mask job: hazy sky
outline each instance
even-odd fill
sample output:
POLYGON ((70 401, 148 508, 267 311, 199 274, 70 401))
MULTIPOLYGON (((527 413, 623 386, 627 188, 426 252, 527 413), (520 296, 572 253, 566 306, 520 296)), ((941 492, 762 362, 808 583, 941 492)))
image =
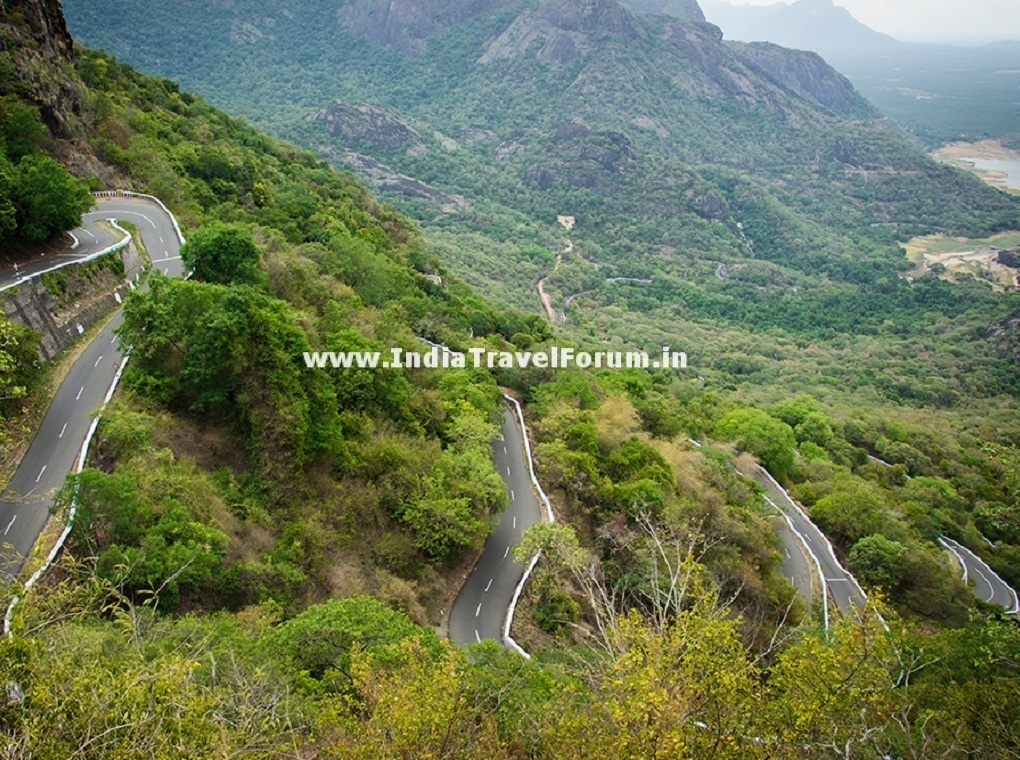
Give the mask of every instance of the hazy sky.
MULTIPOLYGON (((836 4, 845 7, 858 19, 874 29, 908 41, 940 41, 955 40, 988 41, 1008 39, 1020 40, 1020 0, 834 0, 836 4)), ((728 0, 735 4, 769 5, 777 0, 728 0)))

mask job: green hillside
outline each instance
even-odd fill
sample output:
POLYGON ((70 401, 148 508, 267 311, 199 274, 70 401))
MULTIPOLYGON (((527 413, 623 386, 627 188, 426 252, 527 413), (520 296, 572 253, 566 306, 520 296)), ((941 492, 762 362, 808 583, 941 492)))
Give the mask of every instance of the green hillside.
POLYGON ((979 281, 952 288, 912 267, 898 244, 918 233, 983 234, 1020 227, 1020 202, 956 170, 932 162, 817 57, 766 45, 723 45, 712 26, 659 17, 635 17, 612 2, 599 3, 586 15, 566 2, 500 3, 498 12, 482 13, 468 3, 459 23, 415 34, 418 17, 373 21, 372 1, 353 3, 337 18, 330 4, 185 3, 183 12, 149 1, 122 9, 70 0, 68 15, 84 41, 113 51, 148 71, 175 77, 264 126, 369 179, 396 206, 420 221, 432 249, 464 280, 522 309, 541 310, 533 282, 542 276, 555 309, 567 308, 566 331, 579 341, 615 336, 627 344, 684 343, 705 378, 732 382, 732 372, 715 373, 716 364, 733 360, 763 365, 765 372, 742 373, 741 383, 772 385, 777 367, 769 356, 751 357, 728 341, 690 341, 690 333, 739 333, 745 346, 810 341, 827 356, 806 371, 816 375, 835 362, 847 367, 840 386, 876 385, 890 402, 944 405, 1016 391, 1015 369, 1002 350, 972 337, 1015 310, 1015 294, 995 295, 979 281), (976 366, 965 383, 941 368, 958 349, 961 332, 976 366), (576 251, 553 268, 565 235, 554 219, 561 214, 576 216, 576 251), (864 344, 877 339, 896 356, 876 363, 864 344), (601 284, 615 276, 654 280, 652 287, 601 284), (946 318, 954 325, 952 341, 942 341, 933 323, 946 318), (908 360, 922 363, 906 376, 892 367, 908 360), (606 304, 623 315, 608 326, 606 304))

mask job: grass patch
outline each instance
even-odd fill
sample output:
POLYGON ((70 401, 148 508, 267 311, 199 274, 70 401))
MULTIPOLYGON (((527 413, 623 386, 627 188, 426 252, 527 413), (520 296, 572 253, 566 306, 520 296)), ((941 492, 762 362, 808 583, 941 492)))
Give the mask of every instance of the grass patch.
POLYGON ((912 261, 920 261, 925 255, 948 253, 964 253, 975 251, 980 248, 1003 248, 1020 245, 1020 231, 1009 231, 986 238, 949 237, 941 234, 916 237, 904 245, 908 258, 912 261))

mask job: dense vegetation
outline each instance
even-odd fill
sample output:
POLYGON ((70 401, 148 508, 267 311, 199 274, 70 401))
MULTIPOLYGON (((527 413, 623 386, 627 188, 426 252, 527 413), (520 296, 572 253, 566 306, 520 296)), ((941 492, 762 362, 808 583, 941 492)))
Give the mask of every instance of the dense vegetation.
POLYGON ((10 83, 0 82, 0 251, 20 243, 40 243, 59 233, 77 226, 82 213, 90 207, 92 202, 86 185, 72 175, 59 163, 42 150, 48 134, 39 119, 38 110, 14 97, 10 83))
MULTIPOLYGON (((740 378, 775 369, 739 356, 702 378, 663 372, 316 370, 305 366, 303 352, 414 348, 423 336, 461 348, 548 347, 553 334, 543 319, 483 300, 435 260, 416 225, 313 156, 260 133, 165 80, 146 77, 103 53, 80 49, 65 72, 83 106, 71 126, 97 172, 166 199, 186 226, 189 281, 152 275, 149 289, 127 300, 122 336, 134 349, 121 392, 103 417, 89 468, 65 487, 59 507, 79 506, 69 553, 16 610, 13 636, 0 641, 5 700, 0 703, 0 754, 12 757, 282 757, 473 757, 884 756, 1016 752, 1020 709, 1015 686, 1020 649, 1016 627, 973 599, 931 542, 940 531, 970 544, 1016 582, 1018 465, 1016 423, 992 429, 1010 411, 1008 396, 970 407, 951 397, 939 417, 905 408, 889 415, 861 363, 854 366, 872 403, 854 409, 842 393, 795 396, 794 388, 838 385, 809 376, 772 389, 740 378), (425 626, 440 623, 452 589, 507 497, 488 455, 501 411, 500 386, 514 388, 529 404, 537 464, 565 523, 529 533, 520 555, 540 545, 546 554, 521 610, 532 661, 490 644, 459 652, 425 626), (889 629, 870 610, 826 633, 781 576, 771 518, 754 483, 738 474, 750 454, 789 483, 871 590, 889 629), (981 547, 980 532, 997 542, 994 552, 981 547)), ((889 289, 884 322, 862 315, 862 340, 886 338, 901 320, 908 342, 933 321, 960 334, 1005 305, 975 283, 971 291, 928 282, 914 289, 857 274, 847 248, 844 274, 803 275, 838 295, 856 281, 889 289)), ((850 345, 837 307, 796 329, 778 307, 761 329, 749 330, 750 310, 734 315, 705 301, 689 324, 753 353, 752 340, 774 341, 766 358, 777 363, 821 340, 850 345)), ((493 204, 500 220, 517 221, 506 246, 530 251, 535 265, 554 265, 528 213, 493 204)), ((967 355, 982 393, 1010 393, 1012 373, 992 350, 967 355)), ((583 260, 566 257, 548 284, 558 290, 600 279, 583 260)), ((0 369, 13 372, 21 361, 3 332, 0 369)), ((657 305, 629 338, 652 346, 637 330, 659 331, 657 305)), ((704 221, 691 232, 726 241, 722 226, 704 221)), ((611 324, 630 315, 611 303, 596 314, 611 324)), ((4 51, 17 60, 16 36, 4 51)), ((774 257, 793 255, 776 242, 774 257)))
POLYGON ((607 629, 606 645, 583 658, 557 662, 527 661, 491 642, 464 654, 370 598, 354 597, 312 609, 281 625, 273 610, 263 606, 240 613, 162 617, 119 596, 115 587, 90 581, 66 582, 47 596, 37 595, 21 619, 33 634, 0 641, 5 677, 19 686, 0 716, 0 747, 6 757, 64 758, 75 753, 89 757, 280 757, 375 758, 388 756, 470 758, 828 757, 844 753, 854 757, 954 755, 967 751, 997 758, 1016 752, 1018 628, 1007 622, 918 638, 894 625, 888 634, 873 619, 840 628, 826 640, 811 634, 774 652, 765 664, 746 655, 732 620, 692 585, 686 609, 658 627, 635 616, 623 617, 607 629))

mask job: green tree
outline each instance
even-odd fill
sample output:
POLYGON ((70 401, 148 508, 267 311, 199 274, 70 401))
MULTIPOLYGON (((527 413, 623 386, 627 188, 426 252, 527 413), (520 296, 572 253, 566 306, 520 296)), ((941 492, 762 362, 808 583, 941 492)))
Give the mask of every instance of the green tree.
POLYGON ((788 424, 771 416, 762 410, 751 408, 732 410, 716 424, 715 434, 723 438, 741 442, 744 448, 757 456, 765 467, 778 479, 786 478, 793 465, 794 458, 793 451, 795 441, 794 432, 788 424))
POLYGON ((191 235, 181 250, 182 259, 193 272, 195 278, 207 282, 224 284, 237 283, 257 283, 260 279, 258 267, 261 254, 252 237, 250 228, 246 225, 216 223, 199 228, 191 235))
POLYGON ((462 556, 467 549, 479 546, 491 527, 473 512, 469 498, 448 496, 431 487, 430 492, 414 497, 405 509, 403 519, 416 534, 416 546, 430 558, 450 563, 454 562, 462 556))
POLYGON ((851 546, 864 537, 878 532, 882 529, 887 517, 887 510, 881 499, 864 484, 846 483, 838 490, 819 499, 811 509, 811 516, 827 534, 845 546, 851 546))
POLYGON ((13 233, 18 227, 17 208, 15 204, 14 195, 16 184, 16 175, 15 168, 5 156, 0 153, 0 242, 3 242, 9 233, 13 233))
POLYGON ((37 109, 33 107, 16 100, 6 98, 0 101, 0 136, 2 136, 6 155, 13 162, 17 163, 24 157, 38 150, 47 137, 47 131, 40 121, 37 109))
POLYGON ((340 600, 334 598, 323 604, 313 606, 282 625, 269 636, 268 646, 275 652, 284 657, 297 669, 307 671, 313 678, 322 679, 331 668, 350 676, 352 647, 356 646, 378 657, 384 657, 386 649, 408 638, 418 639, 428 649, 435 652, 441 647, 433 631, 417 626, 403 613, 390 609, 377 599, 367 596, 355 596, 340 600))
POLYGON ((16 166, 13 196, 17 214, 19 236, 30 242, 41 242, 58 233, 71 229, 79 224, 83 213, 92 205, 92 198, 85 185, 67 172, 62 165, 47 156, 32 154, 24 157, 16 166))
POLYGON ((834 439, 834 434, 827 416, 820 412, 812 412, 807 414, 803 421, 795 427, 795 434, 798 442, 811 442, 824 449, 834 439))
POLYGON ((4 313, 0 313, 0 402, 21 397, 26 393, 26 387, 16 382, 17 357, 19 344, 15 327, 4 313))
POLYGON ((874 534, 865 537, 856 542, 850 551, 849 560, 850 569, 864 585, 892 590, 900 583, 904 569, 901 560, 907 549, 903 544, 887 539, 883 534, 874 534))

